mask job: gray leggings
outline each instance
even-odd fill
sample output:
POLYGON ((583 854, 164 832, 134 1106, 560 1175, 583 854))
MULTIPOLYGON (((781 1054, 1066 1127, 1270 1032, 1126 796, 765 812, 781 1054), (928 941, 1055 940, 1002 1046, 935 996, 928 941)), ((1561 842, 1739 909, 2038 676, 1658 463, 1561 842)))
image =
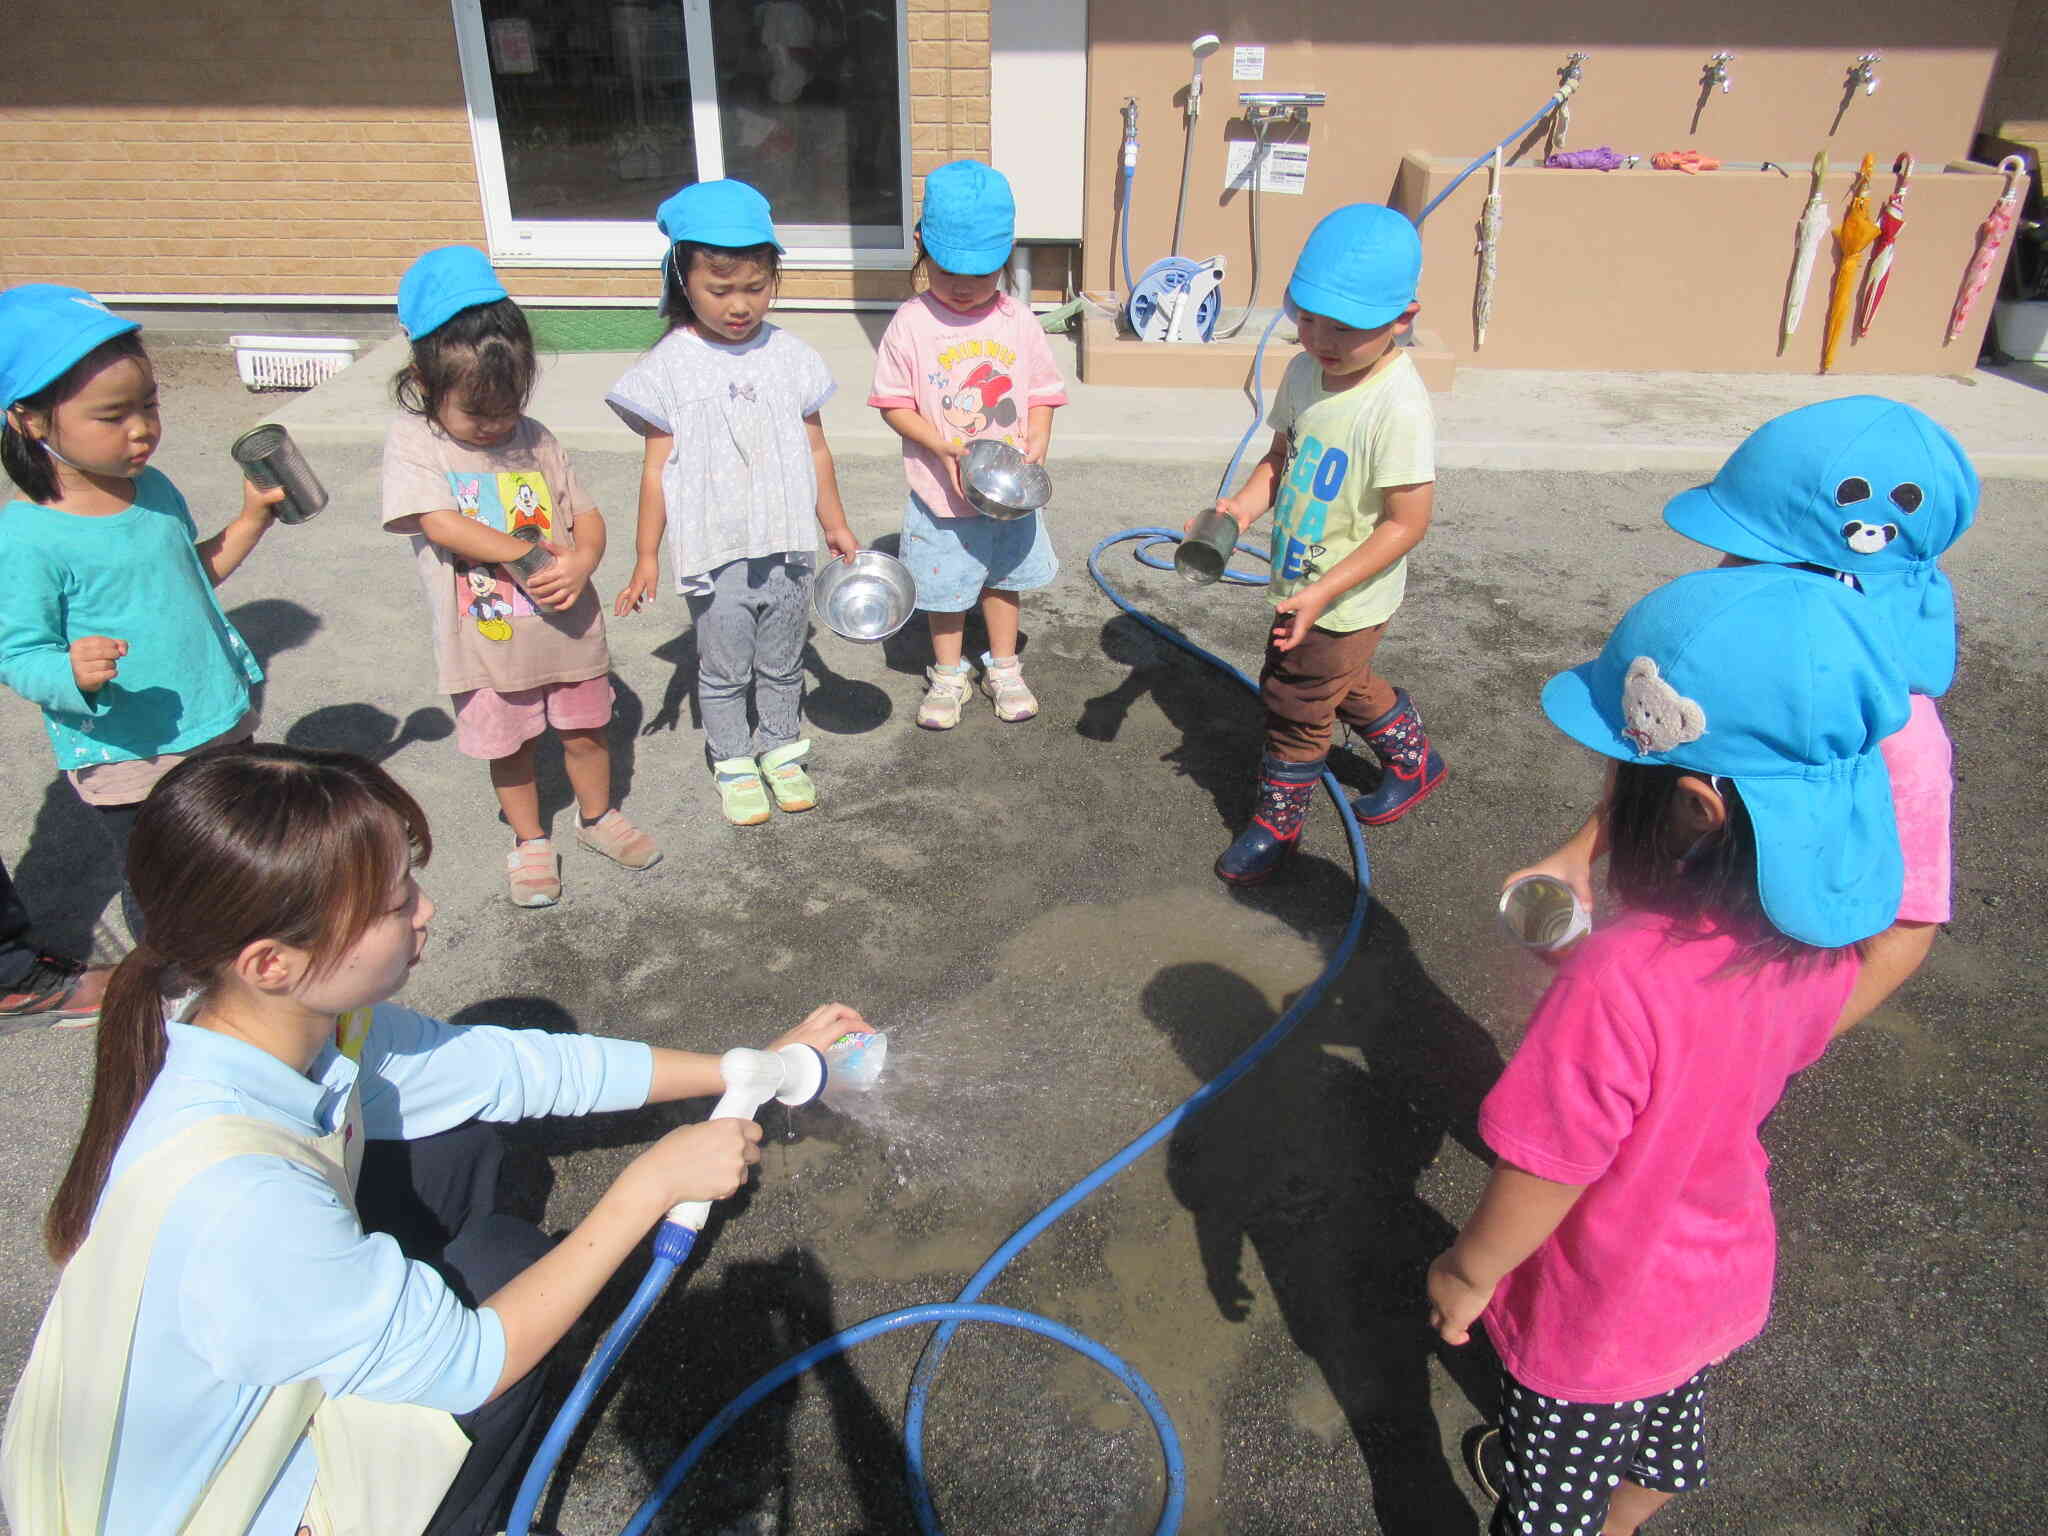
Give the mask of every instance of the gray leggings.
POLYGON ((698 695, 709 757, 714 762, 763 754, 800 739, 803 686, 802 654, 808 634, 812 570, 781 555, 732 561, 711 573, 712 595, 687 597, 698 648, 698 695), (749 733, 747 695, 751 685, 757 726, 749 733))

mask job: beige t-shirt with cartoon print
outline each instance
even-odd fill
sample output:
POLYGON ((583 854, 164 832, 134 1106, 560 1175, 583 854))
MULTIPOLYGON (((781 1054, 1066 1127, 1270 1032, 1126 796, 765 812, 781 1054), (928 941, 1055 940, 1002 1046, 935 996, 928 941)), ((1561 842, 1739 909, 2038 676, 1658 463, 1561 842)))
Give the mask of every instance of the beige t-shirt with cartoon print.
POLYGON ((559 444, 546 427, 525 416, 505 444, 484 451, 459 444, 422 417, 405 412, 387 433, 382 466, 382 523, 387 530, 411 535, 420 580, 433 618, 440 688, 454 695, 483 687, 504 693, 603 676, 611 669, 601 605, 593 584, 564 613, 538 608, 498 564, 473 564, 436 544, 417 531, 420 517, 436 510, 456 510, 498 531, 517 535, 525 528, 559 547, 573 547, 575 518, 592 509, 559 444))

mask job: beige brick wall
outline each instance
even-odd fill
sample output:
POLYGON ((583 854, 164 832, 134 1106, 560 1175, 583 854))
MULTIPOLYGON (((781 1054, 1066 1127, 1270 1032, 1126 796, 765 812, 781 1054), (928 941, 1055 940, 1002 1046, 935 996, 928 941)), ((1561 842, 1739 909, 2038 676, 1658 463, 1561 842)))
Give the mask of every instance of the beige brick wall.
MULTIPOLYGON (((0 284, 60 280, 105 293, 231 296, 243 300, 319 293, 386 299, 411 258, 433 244, 486 241, 452 19, 445 0, 215 0, 199 13, 146 0, 105 0, 88 15, 56 13, 37 25, 35 50, 8 48, 0 59, 0 159, 9 188, 0 217, 0 284), (108 32, 120 33, 124 52, 109 61, 108 32)), ((989 154, 989 0, 907 0, 914 197, 926 172, 949 159, 989 154)), ((647 270, 507 268, 502 275, 515 296, 650 299, 654 281, 647 270)), ((790 272, 783 288, 788 298, 900 298, 906 290, 901 272, 790 272)))

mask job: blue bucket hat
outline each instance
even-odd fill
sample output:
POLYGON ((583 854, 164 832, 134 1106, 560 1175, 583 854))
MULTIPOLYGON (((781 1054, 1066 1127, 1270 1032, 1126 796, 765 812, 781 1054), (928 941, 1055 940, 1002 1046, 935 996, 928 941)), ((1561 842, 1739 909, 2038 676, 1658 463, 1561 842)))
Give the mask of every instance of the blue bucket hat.
POLYGON ((1710 484, 1685 491, 1666 504, 1664 519, 1675 531, 1715 549, 1760 562, 1811 564, 1852 575, 1896 630, 1901 663, 1913 691, 1939 697, 1951 684, 1957 660, 1953 589, 1935 562, 1972 524, 1979 498, 1979 480, 1959 442, 1933 419, 1907 404, 1866 394, 1819 403, 1782 414, 1758 428, 1736 449, 1710 484))
POLYGON ((976 277, 995 272, 1007 265, 1014 243, 1015 200, 1007 178, 990 166, 979 161, 959 160, 938 167, 926 176, 918 234, 929 257, 942 271, 976 277))
POLYGON ((688 184, 659 205, 655 222, 671 243, 682 240, 735 249, 767 244, 784 249, 777 240, 769 202, 755 187, 737 179, 722 179, 688 184))
POLYGON ((463 310, 504 300, 509 296, 484 253, 471 246, 453 245, 429 251, 416 260, 401 278, 397 295, 397 315, 409 338, 416 341, 442 326, 463 310))
POLYGON ((1351 327, 1372 329, 1396 319, 1415 298, 1422 266, 1422 247, 1416 227, 1406 215, 1380 204, 1361 203, 1339 208, 1323 218, 1311 232, 1298 258, 1285 295, 1293 310, 1323 315, 1351 327))
POLYGON ((92 351, 110 339, 140 329, 138 323, 116 315, 90 293, 65 285, 30 283, 0 291, 0 410, 11 406, 54 383, 92 351))
POLYGON ((1595 751, 1620 761, 1673 765, 1734 780, 1756 830, 1758 883, 1765 914, 1777 930, 1804 943, 1835 948, 1869 937, 1894 922, 1903 892, 1903 868, 1889 775, 1878 744, 1905 724, 1911 706, 1891 635, 1867 600, 1827 575, 1780 566, 1755 565, 1694 572, 1656 589, 1627 611, 1598 658, 1550 679, 1542 691, 1543 708, 1560 730, 1595 751))

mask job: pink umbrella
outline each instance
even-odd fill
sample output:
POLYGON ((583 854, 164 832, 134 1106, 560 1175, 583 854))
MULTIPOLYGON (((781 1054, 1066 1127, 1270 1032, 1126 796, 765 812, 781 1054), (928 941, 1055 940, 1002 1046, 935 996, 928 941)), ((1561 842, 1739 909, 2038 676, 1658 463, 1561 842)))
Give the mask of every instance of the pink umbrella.
POLYGON ((1856 317, 1855 336, 1859 340, 1866 336, 1884 295, 1894 257, 1893 247, 1905 224, 1904 203, 1914 165, 1912 154, 1902 152, 1895 160, 1892 170, 1896 185, 1882 208, 1879 219, 1880 232, 1871 252, 1856 317))
POLYGON ((1979 228, 1972 257, 1965 271, 1952 312, 1944 344, 1952 343, 1963 330, 1974 302, 1989 280, 1999 254, 2016 220, 2021 187, 2025 179, 2025 162, 2020 156, 2008 156, 1997 167, 2006 179, 2003 191, 1979 228))

